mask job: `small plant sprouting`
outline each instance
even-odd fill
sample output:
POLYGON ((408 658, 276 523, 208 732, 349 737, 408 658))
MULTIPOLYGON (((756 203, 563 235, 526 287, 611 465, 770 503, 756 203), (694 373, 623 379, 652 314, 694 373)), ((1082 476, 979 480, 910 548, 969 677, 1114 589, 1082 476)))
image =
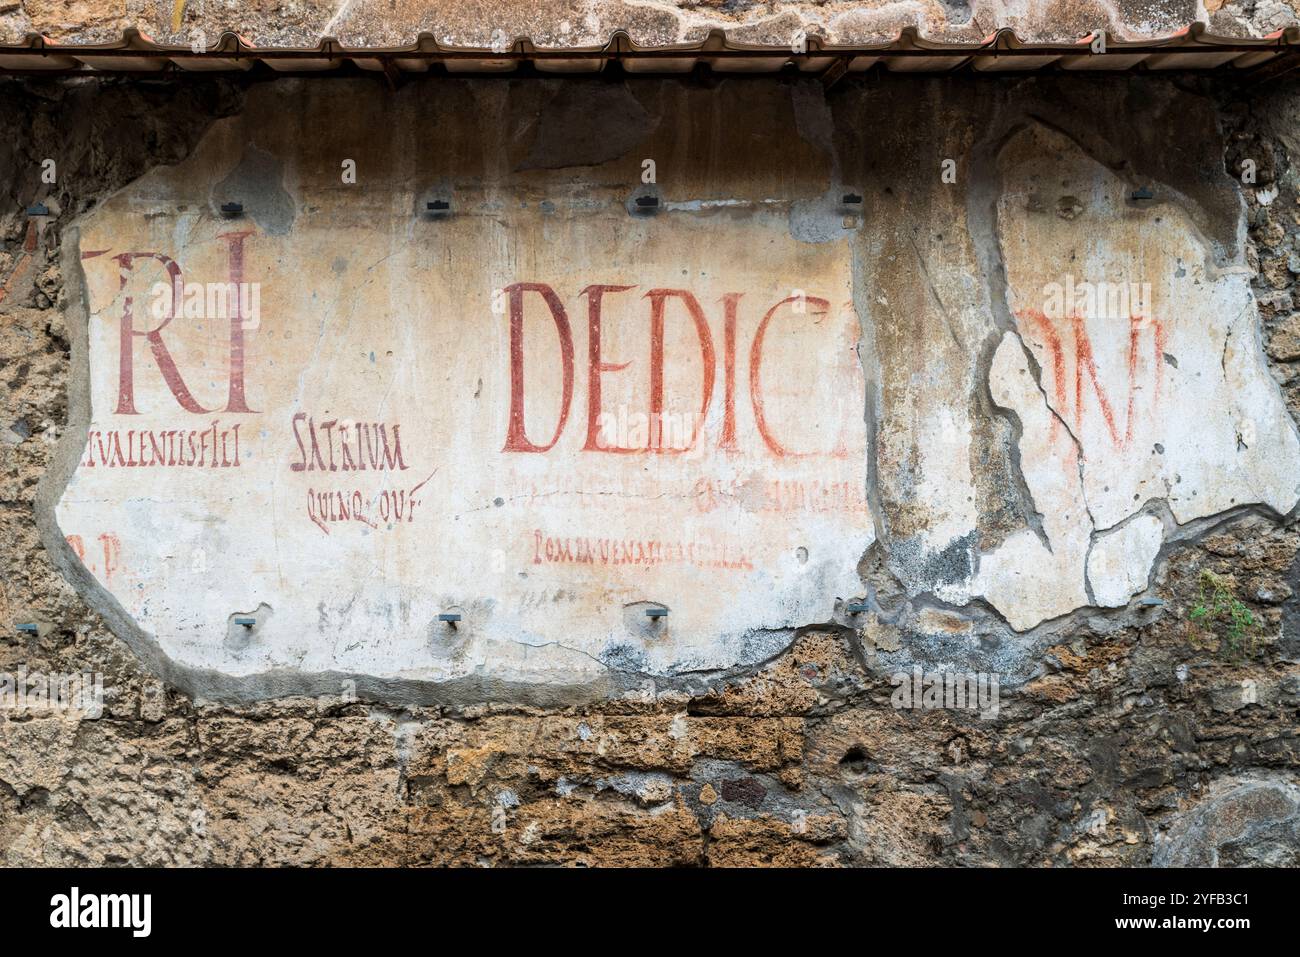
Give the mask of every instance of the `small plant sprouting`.
POLYGON ((1257 646, 1259 621, 1251 610, 1233 595, 1226 582, 1208 570, 1204 570, 1200 573, 1197 602, 1187 614, 1192 643, 1217 650, 1222 647, 1226 657, 1241 661, 1253 654, 1257 646))

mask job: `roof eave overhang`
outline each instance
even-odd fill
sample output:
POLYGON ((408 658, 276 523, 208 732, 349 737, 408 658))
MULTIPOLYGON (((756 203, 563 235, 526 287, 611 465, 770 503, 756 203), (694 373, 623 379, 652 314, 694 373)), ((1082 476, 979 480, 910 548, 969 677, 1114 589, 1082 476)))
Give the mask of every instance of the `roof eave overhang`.
POLYGON ((888 43, 854 46, 830 45, 813 36, 800 48, 764 46, 733 42, 719 29, 697 44, 641 48, 624 32, 615 33, 604 45, 585 47, 539 47, 523 37, 490 49, 443 46, 432 34, 421 34, 414 43, 400 47, 346 47, 328 36, 313 47, 256 47, 234 33, 224 33, 213 45, 192 47, 157 43, 138 30, 129 29, 115 42, 92 44, 57 43, 33 33, 20 44, 0 46, 0 74, 238 73, 262 64, 277 72, 296 75, 337 73, 350 65, 390 76, 438 71, 468 75, 512 74, 529 65, 533 74, 593 74, 617 63, 625 72, 639 74, 683 74, 704 67, 719 73, 774 73, 788 70, 820 76, 830 82, 848 74, 880 69, 892 72, 933 74, 969 70, 983 73, 1161 71, 1219 71, 1271 75, 1300 64, 1300 28, 1293 27, 1259 38, 1214 36, 1197 22, 1172 36, 1150 40, 1117 40, 1093 33, 1065 43, 1026 43, 1009 30, 1000 30, 978 43, 929 41, 909 27, 888 43))

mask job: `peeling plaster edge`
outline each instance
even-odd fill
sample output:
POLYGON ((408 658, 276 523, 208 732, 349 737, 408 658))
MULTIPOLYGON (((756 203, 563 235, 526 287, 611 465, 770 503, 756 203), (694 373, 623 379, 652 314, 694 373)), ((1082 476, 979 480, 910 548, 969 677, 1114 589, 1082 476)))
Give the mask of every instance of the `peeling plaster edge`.
POLYGON ((38 483, 34 507, 36 524, 44 546, 57 572, 68 582, 92 610, 104 619, 112 633, 124 641, 148 671, 196 701, 243 703, 299 696, 323 697, 339 695, 345 681, 354 682, 358 699, 398 705, 465 705, 499 701, 545 707, 564 706, 607 698, 627 687, 635 687, 639 676, 612 672, 587 682, 550 684, 507 681, 477 674, 443 681, 383 678, 359 673, 339 672, 300 673, 285 668, 240 677, 180 664, 167 655, 154 636, 140 627, 114 596, 100 584, 77 557, 58 524, 56 508, 82 456, 91 417, 89 353, 89 315, 85 276, 80 259, 80 229, 70 225, 63 234, 59 259, 67 296, 64 316, 71 348, 68 384, 68 420, 46 470, 38 483))
MULTIPOLYGON (((924 660, 912 651, 865 654, 856 626, 837 620, 772 629, 790 635, 786 645, 761 660, 729 667, 663 675, 614 669, 591 681, 551 684, 502 680, 479 674, 441 681, 379 677, 358 673, 275 670, 238 677, 176 663, 80 563, 57 523, 56 508, 82 456, 91 414, 89 383, 89 318, 78 228, 66 227, 59 250, 67 297, 64 314, 71 350, 68 384, 68 420, 35 496, 36 525, 55 569, 126 644, 150 673, 197 701, 245 703, 302 696, 336 696, 343 681, 354 681, 359 699, 393 707, 437 705, 460 706, 496 702, 522 706, 559 707, 610 699, 649 680, 664 690, 722 685, 752 675, 783 655, 804 634, 822 632, 844 638, 865 675, 877 677, 924 660)), ((1122 626, 1135 612, 1134 602, 1147 591, 1172 553, 1251 515, 1281 526, 1300 518, 1300 505, 1294 504, 1284 515, 1266 503, 1246 503, 1178 525, 1163 499, 1151 499, 1109 529, 1117 528, 1145 513, 1161 515, 1167 525, 1164 540, 1149 569, 1147 585, 1124 605, 1111 608, 1087 604, 1018 632, 984 596, 974 596, 956 606, 927 591, 907 596, 904 605, 945 609, 976 620, 989 619, 1010 633, 1005 637, 1025 642, 1014 657, 1029 669, 1006 674, 1008 691, 1042 673, 1043 664, 1032 660, 1079 619, 1094 618, 1122 626)), ((986 213, 992 216, 992 235, 996 242, 996 207, 976 209, 988 196, 972 187, 967 200, 978 259, 996 261, 1003 286, 987 268, 982 275, 992 299, 995 324, 1019 337, 1005 307, 1005 279, 999 245, 991 255, 981 248, 976 228, 986 213)), ((864 407, 868 435, 867 494, 879 496, 874 448, 879 428, 879 379, 868 376, 864 407)), ((864 331, 857 350, 864 369, 879 363, 869 305, 857 311, 864 331)), ((887 569, 892 554, 883 511, 873 506, 878 536, 863 558, 879 547, 887 569)), ((1271 371, 1262 347, 1259 305, 1252 289, 1254 358, 1271 371)), ((854 299, 865 296, 858 245, 852 243, 854 299)), ((981 144, 993 157, 1018 129, 1014 127, 981 144)), ((1237 187, 1239 204, 1238 231, 1244 231, 1245 205, 1238 182, 1226 176, 1237 187)), ((1214 265, 1213 243, 1207 246, 1207 267, 1214 265)), ((1285 416, 1299 436, 1300 428, 1288 409, 1285 416)), ((1090 156, 1085 144, 1063 132, 1090 156)), ((1025 349, 1031 363, 1037 365, 1031 350, 1025 349)), ((987 375, 975 377, 987 387, 987 375)))

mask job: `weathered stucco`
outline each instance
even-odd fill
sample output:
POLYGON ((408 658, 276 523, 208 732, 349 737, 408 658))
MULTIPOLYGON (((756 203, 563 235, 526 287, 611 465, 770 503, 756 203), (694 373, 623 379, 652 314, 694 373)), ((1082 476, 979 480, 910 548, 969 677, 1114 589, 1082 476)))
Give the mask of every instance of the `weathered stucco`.
MULTIPOLYGON (((144 84, 4 86, 4 112, 27 131, 6 144, 15 207, 45 201, 49 218, 8 217, 4 266, 4 619, 39 625, 3 644, 3 667, 94 668, 107 674, 104 718, 0 716, 0 847, 10 862, 373 863, 1277 863, 1295 859, 1297 447, 1293 281, 1295 89, 1256 102, 1151 78, 847 82, 827 98, 814 81, 414 82, 393 95, 360 80, 194 85, 169 106, 144 84), (690 292, 715 350, 711 409, 692 449, 680 454, 588 451, 592 284, 637 286, 603 298, 601 356, 602 408, 643 411, 652 391, 654 289, 690 292), (570 415, 553 450, 511 449, 511 296, 493 294, 518 282, 547 284, 569 318, 574 360, 570 415), (159 335, 200 412, 185 411, 144 333, 163 259, 177 262, 187 282, 260 282, 259 321, 241 324, 244 413, 232 388, 230 320, 177 316, 159 335), (751 567, 607 566, 537 558, 537 528, 557 539, 701 536, 749 549, 751 567), (892 708, 890 675, 914 666, 1000 673, 1004 696, 997 716, 892 708), (129 432, 212 428, 239 426, 239 466, 121 465, 106 434, 129 432), (404 468, 308 469, 310 438, 297 411, 322 421, 400 424, 404 468), (356 487, 367 500, 426 479, 410 522, 312 522, 306 489, 356 487), (726 435, 726 301, 735 299, 735 450, 726 435), (764 314, 789 298, 768 323, 759 382, 773 449, 754 415, 751 348, 764 314), (1095 283, 1151 285, 1128 300, 1061 303, 1057 293, 1095 283), (850 486, 847 499, 776 498, 755 490, 773 482, 850 486), (1225 595, 1253 614, 1244 632, 1214 611, 1225 595), (122 410, 122 355, 131 355, 133 415, 122 410), (39 184, 43 156, 63 156, 57 185, 39 184), (1261 175, 1239 183, 1243 158, 1261 175)), ((555 323, 540 291, 518 287, 527 439, 546 446, 566 390, 555 323)), ((662 294, 665 397, 693 409, 706 391, 701 336, 685 296, 662 294)))
POLYGON ((1140 185, 1109 172, 1067 135, 1032 123, 991 148, 997 167, 964 160, 967 146, 933 125, 911 200, 955 210, 927 251, 934 214, 900 221, 880 153, 848 181, 834 132, 866 105, 850 94, 833 114, 814 83, 749 91, 745 122, 712 123, 736 93, 576 84, 527 91, 468 83, 447 86, 434 107, 400 94, 382 114, 347 112, 358 85, 258 87, 241 116, 217 123, 188 160, 135 181, 78 222, 75 250, 86 299, 88 432, 64 441, 76 463, 55 512, 59 532, 139 635, 181 669, 244 678, 277 672, 424 682, 609 688, 608 674, 662 677, 751 666, 787 646, 794 628, 833 620, 862 624, 843 604, 865 596, 857 568, 877 535, 912 603, 902 612, 868 611, 920 631, 925 602, 943 601, 958 620, 992 627, 997 660, 1022 673, 1027 630, 1091 604, 1119 607, 1145 588, 1163 536, 1155 531, 1255 504, 1286 515, 1300 497, 1300 443, 1258 346, 1256 309, 1236 234, 1206 236, 1176 202, 1196 187, 1173 180, 1142 206, 1127 197, 1140 185), (972 434, 987 394, 990 417, 1013 421, 1007 476, 980 474, 972 434), (994 544, 979 541, 979 487, 1017 513, 994 544), (996 262, 983 284, 952 268, 951 246, 996 262), (1137 518, 1145 547, 1091 549, 1137 518), (999 199, 991 223, 970 214, 990 184, 999 199), (589 94, 623 101, 599 113, 571 110, 589 94), (438 130, 436 153, 411 148, 411 130, 438 130), (589 157, 610 131, 623 141, 617 157, 589 157), (869 464, 867 434, 888 431, 880 460, 869 464), (563 144, 549 141, 560 125, 592 130, 563 144), (640 195, 659 198, 659 213, 637 213, 640 195), (244 205, 238 220, 219 212, 231 200, 244 205), (965 304, 959 333, 948 303, 965 304))

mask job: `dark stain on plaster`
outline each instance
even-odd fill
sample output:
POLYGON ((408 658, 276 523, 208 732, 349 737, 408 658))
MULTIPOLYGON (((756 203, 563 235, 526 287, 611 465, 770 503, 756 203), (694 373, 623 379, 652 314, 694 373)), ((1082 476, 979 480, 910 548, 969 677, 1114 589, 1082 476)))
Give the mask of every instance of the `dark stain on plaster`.
POLYGON ((792 237, 803 242, 820 243, 842 239, 853 234, 845 231, 840 207, 843 195, 841 165, 836 147, 834 117, 820 84, 812 81, 795 84, 792 88, 792 106, 798 135, 809 144, 824 152, 830 161, 830 183, 820 196, 794 203, 789 214, 789 227, 792 237))
POLYGON ((242 203, 245 215, 251 218, 262 230, 271 235, 286 235, 292 227, 296 212, 294 200, 284 185, 284 163, 278 158, 250 143, 236 168, 215 186, 209 196, 214 215, 219 212, 224 203, 242 203))
POLYGON ((624 156, 652 132, 656 123, 624 83, 617 84, 572 82, 562 85, 542 109, 534 125, 535 135, 527 155, 517 167, 521 170, 596 166, 624 156))

